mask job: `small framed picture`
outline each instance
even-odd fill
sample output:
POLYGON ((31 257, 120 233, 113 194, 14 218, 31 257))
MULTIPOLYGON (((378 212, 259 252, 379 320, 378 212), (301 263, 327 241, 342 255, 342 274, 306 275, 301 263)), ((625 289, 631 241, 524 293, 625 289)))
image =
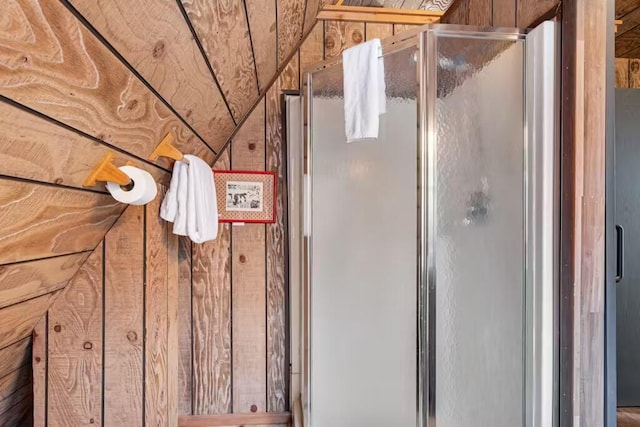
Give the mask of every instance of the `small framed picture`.
POLYGON ((219 215, 219 222, 256 223, 274 223, 276 219, 276 181, 277 175, 273 172, 213 170, 219 215))

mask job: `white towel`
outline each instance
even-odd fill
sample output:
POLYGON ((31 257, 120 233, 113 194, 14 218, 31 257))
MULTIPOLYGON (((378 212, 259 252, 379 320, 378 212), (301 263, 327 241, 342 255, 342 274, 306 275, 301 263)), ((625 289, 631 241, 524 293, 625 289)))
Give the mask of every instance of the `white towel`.
POLYGON ((380 39, 373 39, 343 51, 344 98, 345 110, 345 128, 346 138, 348 143, 361 139, 377 138, 379 130, 379 115, 386 112, 386 100, 384 74, 384 61, 382 57, 382 49, 380 39))
POLYGON ((175 162, 170 187, 166 194, 161 207, 160 214, 163 219, 174 223, 173 233, 178 235, 187 236, 195 243, 200 243, 217 238, 218 222, 217 204, 214 180, 212 171, 207 163, 195 156, 185 155, 189 163, 179 161, 175 162))

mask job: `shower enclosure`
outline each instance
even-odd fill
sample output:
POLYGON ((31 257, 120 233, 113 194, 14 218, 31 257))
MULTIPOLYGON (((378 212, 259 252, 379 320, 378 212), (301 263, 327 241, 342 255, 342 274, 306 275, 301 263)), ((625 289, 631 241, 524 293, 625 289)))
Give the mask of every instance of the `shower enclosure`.
POLYGON ((381 116, 379 139, 345 143, 342 68, 340 58, 318 64, 305 73, 305 170, 304 249, 305 364, 303 400, 307 423, 310 427, 464 427, 552 426, 555 421, 555 255, 556 140, 555 121, 555 24, 548 22, 527 34, 517 30, 494 30, 433 24, 383 41, 388 112, 381 116))

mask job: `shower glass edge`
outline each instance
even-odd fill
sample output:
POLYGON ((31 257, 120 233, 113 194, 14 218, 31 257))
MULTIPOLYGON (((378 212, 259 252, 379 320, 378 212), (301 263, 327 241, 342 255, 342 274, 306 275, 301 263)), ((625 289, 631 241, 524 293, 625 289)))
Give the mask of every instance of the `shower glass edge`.
MULTIPOLYGON (((383 43, 384 56, 409 48, 418 49, 417 74, 418 78, 417 87, 417 171, 418 175, 417 198, 418 202, 417 221, 418 234, 417 245, 417 329, 416 346, 417 350, 416 427, 435 427, 437 422, 436 401, 438 389, 436 385, 436 317, 437 309, 436 302, 437 196, 437 169, 438 130, 437 126, 438 96, 443 91, 439 79, 439 67, 443 58, 438 59, 439 39, 454 41, 482 40, 490 42, 522 44, 522 126, 521 131, 522 143, 522 245, 523 279, 522 300, 522 379, 521 419, 523 426, 533 426, 531 405, 527 397, 536 386, 530 354, 530 347, 534 339, 531 318, 530 284, 527 268, 530 255, 527 248, 530 173, 527 169, 529 149, 527 142, 525 53, 524 46, 526 37, 523 31, 516 29, 491 29, 462 26, 432 24, 404 37, 394 36, 391 43, 383 43)), ((311 224, 312 172, 312 147, 313 137, 312 119, 313 78, 314 74, 342 64, 338 58, 308 69, 304 74, 303 80, 307 123, 305 130, 306 175, 310 178, 305 181, 306 210, 303 214, 306 232, 307 264, 303 279, 307 309, 305 331, 306 329, 303 397, 306 419, 310 421, 311 403, 310 382, 312 378, 311 339, 311 311, 313 307, 310 290, 313 285, 310 272, 313 261, 311 224)), ((458 426, 454 423, 438 423, 439 427, 458 426)), ((310 427, 323 427, 310 424, 310 427)))

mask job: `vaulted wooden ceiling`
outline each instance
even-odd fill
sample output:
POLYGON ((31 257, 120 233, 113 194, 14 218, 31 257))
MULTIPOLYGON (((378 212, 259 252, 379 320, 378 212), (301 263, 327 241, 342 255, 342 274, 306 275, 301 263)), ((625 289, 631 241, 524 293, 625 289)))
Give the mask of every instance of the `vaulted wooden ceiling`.
POLYGON ((341 4, 352 6, 367 6, 392 8, 415 9, 419 10, 442 11, 446 11, 453 2, 455 0, 346 0, 341 4))
POLYGON ((640 58, 640 0, 616 0, 616 19, 622 21, 622 24, 618 25, 616 36, 615 51, 616 57, 636 58, 640 58))

